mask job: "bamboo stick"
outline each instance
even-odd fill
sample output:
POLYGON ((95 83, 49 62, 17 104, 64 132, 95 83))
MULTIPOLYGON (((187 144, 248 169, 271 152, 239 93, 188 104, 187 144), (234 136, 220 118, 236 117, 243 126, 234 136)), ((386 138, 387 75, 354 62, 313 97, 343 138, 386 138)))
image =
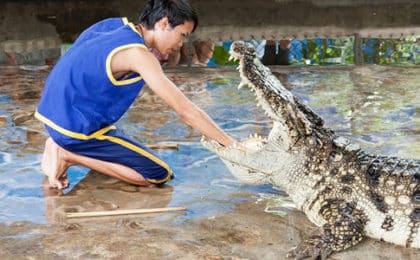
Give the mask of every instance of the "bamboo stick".
POLYGON ((161 149, 178 150, 179 148, 179 144, 148 144, 147 146, 151 149, 161 149))
POLYGON ((159 208, 137 209, 124 209, 120 210, 102 211, 80 212, 67 212, 66 215, 67 218, 73 218, 90 217, 111 216, 121 215, 134 214, 156 213, 168 212, 175 211, 184 211, 187 209, 184 207, 168 207, 166 208, 159 208))

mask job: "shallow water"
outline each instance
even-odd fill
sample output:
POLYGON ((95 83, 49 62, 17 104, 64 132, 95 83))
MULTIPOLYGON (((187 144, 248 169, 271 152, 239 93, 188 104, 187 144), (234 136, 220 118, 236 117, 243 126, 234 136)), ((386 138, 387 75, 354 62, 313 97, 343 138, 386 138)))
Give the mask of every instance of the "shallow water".
MULTIPOLYGON (((420 159, 420 106, 419 102, 420 68, 364 66, 360 67, 272 67, 282 82, 325 119, 326 124, 337 132, 354 140, 369 152, 420 159)), ((161 206, 185 206, 189 210, 176 218, 176 222, 203 217, 209 217, 233 210, 236 204, 245 200, 268 199, 267 211, 282 214, 291 206, 283 193, 267 185, 255 186, 242 184, 235 180, 217 157, 201 146, 199 134, 183 124, 173 112, 155 96, 147 92, 139 98, 117 125, 130 135, 145 143, 179 143, 179 151, 165 150, 155 151, 173 168, 176 178, 167 184, 170 188, 168 197, 157 203, 161 206)), ((30 221, 36 223, 48 223, 48 204, 41 186, 44 177, 40 169, 41 155, 45 138, 42 126, 30 116, 35 108, 49 67, 0 67, 0 223, 9 223, 17 221, 30 221)), ((252 133, 266 135, 270 129, 270 122, 255 104, 252 94, 246 90, 238 90, 239 78, 238 73, 232 69, 221 68, 207 69, 192 69, 180 68, 167 71, 186 95, 207 112, 220 126, 237 139, 245 138, 252 133)), ((71 186, 64 192, 71 197, 92 181, 86 177, 88 169, 73 166, 69 171, 71 186)))

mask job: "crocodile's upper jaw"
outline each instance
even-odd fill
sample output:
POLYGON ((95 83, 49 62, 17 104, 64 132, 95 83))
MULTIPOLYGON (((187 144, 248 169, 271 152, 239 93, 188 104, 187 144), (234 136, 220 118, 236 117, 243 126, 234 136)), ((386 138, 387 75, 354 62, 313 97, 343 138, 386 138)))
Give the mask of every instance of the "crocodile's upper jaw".
POLYGON ((232 43, 230 50, 230 56, 231 58, 239 61, 238 69, 240 74, 241 82, 238 87, 248 86, 255 94, 257 103, 273 121, 277 121, 283 123, 284 119, 279 110, 279 106, 277 98, 275 97, 280 96, 289 102, 294 103, 293 97, 290 92, 284 89, 280 90, 279 88, 284 88, 273 75, 262 65, 260 61, 255 55, 255 49, 242 41, 232 43), (259 68, 251 71, 263 73, 265 75, 253 75, 249 73, 251 70, 247 65, 254 65, 259 68), (262 77, 266 82, 260 82, 262 77), (257 81, 254 83, 250 80, 257 81))
MULTIPOLYGON (((291 140, 291 135, 296 133, 289 133, 289 128, 285 125, 285 121, 282 117, 283 113, 279 108, 284 104, 279 104, 279 96, 287 106, 288 102, 294 105, 294 99, 290 92, 284 89, 280 90, 277 88, 284 88, 278 81, 260 62, 256 57, 254 49, 243 42, 234 42, 230 50, 231 58, 239 60, 239 64, 238 68, 241 78, 240 88, 245 85, 253 91, 256 96, 257 103, 265 112, 269 118, 273 120, 273 127, 268 137, 264 138, 252 134, 248 139, 239 142, 237 146, 231 147, 225 147, 213 140, 203 137, 201 142, 205 147, 214 152, 222 159, 235 177, 246 183, 256 184, 267 183, 276 166, 273 162, 277 162, 279 158, 286 159, 291 140), (254 84, 247 73, 247 68, 244 66, 257 65, 261 64, 257 70, 253 69, 252 71, 266 71, 266 75, 261 75, 265 82, 258 82, 261 84, 254 84)), ((257 82, 262 79, 251 79, 257 82)))

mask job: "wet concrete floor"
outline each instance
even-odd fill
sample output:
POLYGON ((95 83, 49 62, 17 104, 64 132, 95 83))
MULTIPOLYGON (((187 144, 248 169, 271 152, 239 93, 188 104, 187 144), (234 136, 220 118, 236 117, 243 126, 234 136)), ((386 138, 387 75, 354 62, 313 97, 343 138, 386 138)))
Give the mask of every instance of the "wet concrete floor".
MULTIPOLYGON (((264 212, 265 202, 253 194, 237 194, 238 197, 246 198, 245 202, 236 203, 232 211, 203 218, 195 218, 179 221, 180 215, 190 213, 168 213, 163 215, 151 214, 140 216, 103 217, 87 219, 71 219, 43 224, 36 224, 29 222, 0 223, 1 259, 161 259, 285 259, 286 252, 302 239, 315 232, 315 228, 300 211, 290 211, 287 215, 280 216, 264 212)), ((86 184, 81 185, 77 190, 63 197, 46 198, 47 207, 53 212, 76 208, 93 210, 112 208, 122 201, 131 201, 127 206, 138 208, 163 205, 172 192, 168 186, 162 189, 135 189, 98 175, 86 177, 86 184)), ((419 259, 420 254, 419 250, 408 249, 374 240, 368 239, 350 250, 333 255, 330 259, 419 259)))
MULTIPOLYGON (((0 259, 283 259, 290 248, 317 231, 316 227, 307 220, 303 213, 295 210, 285 194, 270 187, 254 187, 240 184, 233 179, 218 159, 202 150, 199 144, 199 135, 182 125, 156 96, 146 93, 136 101, 132 108, 121 121, 126 131, 145 143, 173 142, 182 144, 179 151, 164 151, 159 154, 167 160, 176 156, 171 162, 178 173, 177 178, 162 188, 143 188, 126 184, 91 171, 81 175, 73 169, 72 186, 62 194, 42 187, 43 176, 39 169, 40 156, 46 136, 41 124, 31 117, 50 67, 0 67, 0 108, 1 153, 0 162, 0 259), (185 205, 186 211, 168 213, 73 219, 66 218, 66 212, 172 207, 185 205), (136 122, 149 122, 145 126, 136 122)), ((346 67, 340 69, 279 67, 272 70, 303 99, 307 99, 313 108, 327 119, 327 124, 343 134, 355 138, 366 150, 408 157, 420 158, 419 142, 418 99, 417 86, 420 81, 418 68, 387 68, 376 66, 346 67), (388 116, 398 114, 398 123, 388 124, 388 116), (343 116, 342 109, 350 105, 351 117, 343 116), (367 115, 373 123, 380 121, 380 125, 362 123, 367 115), (389 90, 393 95, 392 102, 388 101, 389 90), (316 93, 312 92, 313 85, 318 85, 316 93), (340 94, 352 97, 339 99, 340 94), (336 100, 326 104, 325 99, 336 100), (351 88, 346 86, 352 79, 351 88)), ((178 68, 166 72, 191 99, 202 107, 236 138, 243 138, 251 132, 267 133, 270 125, 253 103, 252 95, 244 91, 238 92, 234 86, 239 83, 237 73, 231 69, 192 69, 178 68)), ((420 250, 404 248, 372 239, 368 239, 350 250, 332 255, 331 259, 420 259, 420 250)))

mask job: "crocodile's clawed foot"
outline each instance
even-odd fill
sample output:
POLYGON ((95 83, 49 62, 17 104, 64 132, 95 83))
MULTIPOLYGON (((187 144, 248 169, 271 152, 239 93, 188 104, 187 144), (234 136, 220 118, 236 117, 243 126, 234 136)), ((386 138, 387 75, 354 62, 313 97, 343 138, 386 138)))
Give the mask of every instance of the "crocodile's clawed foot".
POLYGON ((301 243, 296 247, 291 250, 287 253, 287 257, 297 259, 303 259, 307 258, 312 259, 325 259, 330 255, 332 251, 331 249, 324 241, 321 236, 315 236, 308 239, 301 243))

